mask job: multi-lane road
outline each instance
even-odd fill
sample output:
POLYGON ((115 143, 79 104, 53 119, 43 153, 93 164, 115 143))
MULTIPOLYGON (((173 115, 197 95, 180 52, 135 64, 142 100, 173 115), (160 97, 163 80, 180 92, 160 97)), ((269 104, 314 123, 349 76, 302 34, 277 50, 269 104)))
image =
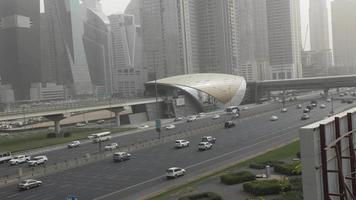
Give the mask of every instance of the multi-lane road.
MULTIPOLYGON (((212 126, 204 131, 186 138, 191 144, 189 148, 177 149, 173 148, 175 143, 164 143, 132 152, 132 160, 120 163, 115 163, 109 158, 77 168, 42 177, 43 185, 38 188, 22 192, 18 192, 15 184, 0 189, 0 199, 64 199, 72 194, 80 199, 140 199, 144 196, 173 185, 178 184, 193 178, 200 174, 205 173, 229 163, 234 162, 264 151, 278 145, 292 140, 298 137, 298 128, 304 125, 324 118, 330 111, 330 103, 325 103, 328 107, 322 110, 318 107, 311 111, 309 120, 299 120, 303 109, 296 109, 294 105, 288 107, 288 113, 279 113, 279 105, 269 104, 250 109, 242 112, 242 117, 235 128, 224 129, 222 124, 218 126, 212 126), (173 166, 187 168, 187 176, 175 180, 166 181, 164 174, 166 169, 173 166), (198 151, 197 145, 203 135, 212 135, 218 139, 212 150, 202 152, 198 151), (280 119, 273 122, 269 121, 270 115, 277 115, 280 119)), ((49 159, 49 164, 66 160, 98 151, 98 145, 89 143, 74 149, 59 149, 45 153, 49 159)), ((224 116, 217 120, 213 120, 209 117, 190 123, 179 123, 174 130, 165 131, 161 134, 177 134, 203 127, 207 127, 213 123, 224 122, 224 116)), ((121 146, 157 138, 157 134, 153 129, 138 133, 130 134, 114 138, 111 142, 116 142, 121 146)), ((17 174, 17 167, 10 167, 6 165, 0 165, 0 175, 17 174)), ((334 111, 340 111, 352 106, 351 104, 343 104, 334 101, 334 111)), ((304 102, 303 107, 308 104, 304 102)))

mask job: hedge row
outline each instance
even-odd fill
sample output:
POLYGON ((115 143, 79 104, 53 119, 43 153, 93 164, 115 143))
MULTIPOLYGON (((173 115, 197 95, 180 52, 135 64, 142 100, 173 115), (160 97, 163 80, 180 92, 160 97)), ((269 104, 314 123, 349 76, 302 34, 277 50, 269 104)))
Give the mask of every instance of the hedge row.
POLYGON ((299 162, 294 162, 296 163, 282 164, 281 164, 274 166, 274 170, 277 174, 278 173, 289 176, 297 175, 301 175, 301 163, 299 162))
POLYGON ((255 175, 248 171, 241 171, 243 172, 231 173, 220 176, 220 178, 221 182, 227 185, 230 185, 237 184, 249 181, 256 180, 255 175))
POLYGON ((253 181, 246 183, 243 184, 243 187, 244 191, 245 191, 252 194, 256 196, 261 196, 274 194, 278 194, 281 192, 286 192, 290 190, 291 189, 291 185, 288 180, 276 180, 272 179, 274 180, 261 180, 253 181))
POLYGON ((273 161, 267 161, 259 163, 253 163, 249 165, 249 168, 256 169, 266 169, 264 168, 268 165, 271 167, 273 167, 277 165, 284 164, 284 162, 282 161, 277 161, 271 160, 273 161))
MULTIPOLYGON (((52 132, 53 133, 49 133, 45 136, 48 138, 56 138, 57 136, 57 134, 52 132)), ((69 132, 64 132, 63 135, 63 137, 70 137, 71 135, 71 133, 69 132)))
POLYGON ((178 200, 223 200, 222 197, 221 197, 215 193, 211 192, 204 192, 206 193, 202 193, 190 195, 179 198, 178 200))

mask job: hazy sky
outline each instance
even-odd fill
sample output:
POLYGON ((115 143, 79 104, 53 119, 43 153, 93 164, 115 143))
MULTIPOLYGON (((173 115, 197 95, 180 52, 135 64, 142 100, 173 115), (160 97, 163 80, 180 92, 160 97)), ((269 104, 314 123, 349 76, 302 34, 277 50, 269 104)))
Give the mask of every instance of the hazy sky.
MULTIPOLYGON (((101 0, 102 4, 102 7, 105 13, 108 15, 118 12, 123 12, 130 0, 101 0)), ((302 38, 303 44, 304 46, 305 35, 306 31, 306 27, 308 23, 308 12, 309 0, 300 0, 301 4, 301 24, 302 38)), ((307 41, 306 48, 307 49, 309 49, 309 44, 307 41)), ((307 37, 309 38, 309 33, 307 37)), ((326 1, 330 1, 332 0, 328 0, 326 1)))

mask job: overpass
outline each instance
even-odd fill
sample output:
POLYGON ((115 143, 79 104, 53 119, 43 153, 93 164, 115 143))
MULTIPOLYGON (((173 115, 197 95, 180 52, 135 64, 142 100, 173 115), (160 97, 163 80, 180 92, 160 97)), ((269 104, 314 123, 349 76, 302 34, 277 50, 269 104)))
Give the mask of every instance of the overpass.
MULTIPOLYGON (((120 112, 131 109, 134 113, 134 107, 137 106, 151 104, 156 103, 156 99, 157 98, 140 98, 142 99, 121 100, 117 100, 113 101, 111 100, 96 102, 91 103, 93 104, 77 105, 71 105, 73 104, 64 105, 49 107, 43 109, 39 108, 33 108, 25 109, 21 111, 18 110, 5 112, 0 112, 0 121, 14 120, 18 119, 40 117, 44 117, 55 122, 55 131, 58 135, 60 132, 60 121, 69 116, 73 113, 80 112, 89 112, 101 110, 109 110, 115 114, 116 121, 118 126, 120 125, 120 112)), ((163 102, 163 98, 158 98, 157 102, 163 102)))
POLYGON ((326 95, 328 94, 328 90, 332 88, 351 87, 356 87, 356 75, 343 75, 341 76, 315 77, 311 78, 292 79, 280 80, 271 80, 251 82, 247 82, 247 88, 249 95, 250 101, 255 102, 264 96, 268 96, 271 91, 298 90, 303 90, 307 89, 318 90, 323 90, 326 95))

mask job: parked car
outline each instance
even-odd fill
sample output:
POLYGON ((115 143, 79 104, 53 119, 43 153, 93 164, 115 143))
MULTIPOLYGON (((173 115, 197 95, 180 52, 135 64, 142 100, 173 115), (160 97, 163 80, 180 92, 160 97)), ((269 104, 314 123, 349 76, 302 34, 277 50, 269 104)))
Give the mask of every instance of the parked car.
POLYGON ((270 121, 277 121, 278 119, 278 117, 274 115, 270 117, 270 121))
POLYGON ((200 142, 198 145, 198 150, 201 151, 207 150, 212 148, 213 144, 209 142, 200 142))
POLYGON ((225 121, 224 127, 226 128, 230 128, 235 127, 235 123, 232 121, 227 121, 226 123, 225 121))
POLYGON ((47 156, 43 155, 42 156, 38 156, 34 157, 30 160, 28 161, 28 165, 31 166, 35 166, 43 164, 45 164, 48 160, 47 156))
POLYGON ((175 143, 175 147, 178 148, 188 147, 190 144, 190 142, 186 140, 176 140, 175 143))
POLYGON ((219 119, 220 117, 220 115, 216 114, 211 118, 214 119, 219 119))
POLYGON ((182 168, 176 167, 172 167, 166 170, 166 175, 167 179, 174 178, 176 178, 180 176, 184 176, 186 172, 186 170, 182 168))
POLYGON ((114 153, 113 157, 113 161, 115 162, 119 162, 129 160, 131 158, 131 154, 130 154, 126 152, 117 152, 115 153, 114 153))
POLYGON ((198 119, 197 118, 196 116, 188 116, 187 121, 188 122, 192 122, 198 119))
POLYGON ((301 117, 301 120, 306 120, 310 118, 308 114, 304 113, 301 117))
POLYGON ((211 136, 203 136, 201 142, 205 142, 214 143, 216 142, 216 138, 211 136))
POLYGON ((69 148, 73 148, 81 146, 80 145, 80 141, 75 140, 77 141, 73 141, 66 146, 69 148))
POLYGON ((110 144, 105 146, 104 149, 107 150, 113 150, 117 148, 118 148, 118 144, 116 143, 112 143, 110 144))
POLYGON ((170 130, 175 129, 175 125, 173 124, 172 124, 168 126, 167 125, 166 130, 170 130))
POLYGON ((18 185, 18 189, 21 190, 28 190, 32 188, 40 186, 42 183, 42 181, 33 179, 28 179, 21 181, 18 185))
POLYGON ((31 156, 25 155, 16 155, 18 156, 14 156, 9 162, 10 165, 16 165, 27 162, 28 161, 31 159, 31 156))

